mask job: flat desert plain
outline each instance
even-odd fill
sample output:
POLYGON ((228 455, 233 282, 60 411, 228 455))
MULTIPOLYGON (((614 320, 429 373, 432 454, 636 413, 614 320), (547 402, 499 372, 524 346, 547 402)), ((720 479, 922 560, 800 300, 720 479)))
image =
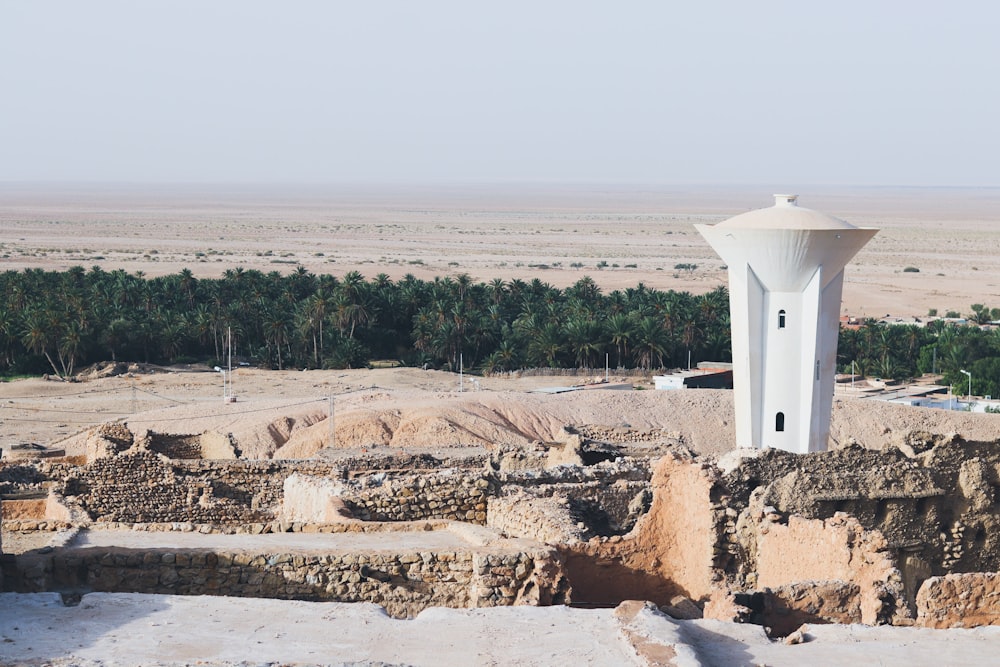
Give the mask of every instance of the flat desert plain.
POLYGON ((650 287, 702 293, 727 283, 723 263, 693 228, 693 223, 715 223, 751 209, 771 206, 773 192, 797 192, 800 205, 839 217, 853 224, 882 230, 847 266, 842 312, 858 316, 925 315, 931 308, 968 313, 973 302, 1000 307, 1000 188, 759 187, 546 185, 384 186, 145 186, 0 184, 0 270, 31 268, 62 270, 74 265, 119 269, 154 276, 190 269, 199 277, 216 278, 232 267, 287 272, 300 265, 313 272, 340 275, 355 269, 369 279, 382 272, 395 279, 410 273, 421 279, 466 273, 478 281, 538 278, 561 288, 589 275, 606 291, 644 284, 650 287), (694 270, 674 268, 685 263, 698 265, 694 270))
MULTIPOLYGON (((215 278, 234 268, 287 272, 300 265, 315 273, 432 277, 467 273, 477 280, 538 278, 561 288, 589 275, 606 291, 638 285, 703 293, 727 283, 723 264, 692 227, 770 205, 772 192, 797 191, 801 204, 881 231, 847 268, 843 311, 855 315, 925 315, 929 309, 968 311, 974 302, 1000 307, 1000 189, 892 189, 522 186, 351 188, 48 186, 0 184, 0 271, 98 266, 157 276, 190 268, 198 277, 215 278)), ((477 386, 448 373, 411 369, 272 372, 239 368, 232 377, 237 403, 223 403, 220 376, 206 367, 179 367, 65 383, 35 378, 0 384, 0 435, 3 443, 38 442, 82 454, 88 428, 108 420, 165 433, 232 432, 250 457, 336 456, 369 449, 484 448, 491 443, 518 445, 555 438, 563 425, 587 425, 650 432, 708 454, 722 454, 733 442, 731 392, 584 391, 555 395, 528 394, 531 389, 574 381, 569 378, 480 378, 477 386)), ((642 664, 610 610, 576 610, 563 607, 484 610, 429 610, 413 621, 392 621, 370 606, 236 599, 92 594, 79 607, 63 607, 51 593, 31 597, 5 593, 0 603, 0 664, 274 664, 560 664, 603 665, 642 664)), ((996 628, 942 631, 817 625, 806 645, 786 646, 768 641, 760 627, 642 618, 641 636, 678 657, 667 664, 940 664, 943 655, 961 664, 990 664, 995 655, 996 628)), ((833 440, 855 439, 871 447, 885 446, 915 429, 961 433, 973 439, 995 438, 997 418, 854 400, 838 395, 833 414, 833 440)), ((17 541, 4 534, 4 547, 17 550, 17 541)))

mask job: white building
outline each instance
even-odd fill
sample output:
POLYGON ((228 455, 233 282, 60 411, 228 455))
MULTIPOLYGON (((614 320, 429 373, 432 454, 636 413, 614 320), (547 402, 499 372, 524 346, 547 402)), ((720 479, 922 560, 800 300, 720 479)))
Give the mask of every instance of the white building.
POLYGON ((694 225, 728 265, 730 293, 737 445, 741 447, 772 447, 800 453, 826 450, 829 437, 844 266, 878 230, 856 227, 844 221, 813 210, 798 207, 796 195, 775 195, 775 206, 742 214, 715 225, 694 225))

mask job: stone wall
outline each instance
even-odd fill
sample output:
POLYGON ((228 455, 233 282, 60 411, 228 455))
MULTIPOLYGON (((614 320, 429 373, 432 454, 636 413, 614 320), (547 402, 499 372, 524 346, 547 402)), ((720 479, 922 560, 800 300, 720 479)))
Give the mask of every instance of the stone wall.
POLYGON ((624 457, 611 461, 605 461, 589 466, 559 466, 543 470, 535 469, 501 471, 495 476, 503 489, 518 489, 538 498, 553 497, 568 499, 570 503, 568 509, 574 518, 574 523, 581 521, 587 524, 587 536, 620 534, 631 529, 637 520, 648 508, 650 497, 650 464, 648 460, 624 457))
POLYGON ((986 625, 1000 625, 1000 572, 952 574, 941 577, 933 577, 924 581, 917 594, 917 625, 933 628, 969 628, 986 625))
POLYGON ((295 472, 305 472, 317 475, 340 476, 344 472, 333 464, 321 461, 171 460, 147 450, 140 449, 97 459, 84 466, 66 470, 61 490, 65 496, 74 496, 93 520, 132 523, 158 522, 231 523, 250 523, 271 521, 281 501, 284 479, 295 472))
POLYGON ((430 606, 460 607, 484 607, 520 604, 557 604, 569 601, 558 552, 542 547, 521 550, 415 551, 402 548, 396 552, 342 553, 253 553, 241 551, 189 549, 158 549, 140 550, 92 547, 59 549, 54 554, 19 556, 15 588, 22 592, 79 589, 107 592, 135 592, 192 595, 219 595, 350 602, 366 601, 384 606, 390 615, 401 618, 411 617, 430 606))
POLYGON ((0 494, 4 495, 31 492, 44 492, 50 479, 45 470, 49 469, 53 464, 47 461, 31 462, 15 462, 0 460, 0 494))
POLYGON ((196 435, 162 434, 154 434, 146 432, 144 440, 141 444, 144 448, 172 459, 202 459, 201 437, 196 435))
POLYGON ((496 494, 498 487, 493 477, 485 472, 452 471, 420 475, 393 475, 379 473, 352 480, 332 483, 327 479, 301 476, 285 487, 288 502, 283 515, 301 521, 329 521, 344 508, 351 517, 365 521, 410 521, 430 519, 456 520, 482 525, 486 523, 488 498, 496 494))
POLYGON ((547 496, 539 497, 518 489, 514 493, 489 500, 486 525, 510 536, 530 539, 550 545, 568 545, 578 543, 589 537, 587 528, 573 518, 569 499, 564 496, 560 497, 547 496))

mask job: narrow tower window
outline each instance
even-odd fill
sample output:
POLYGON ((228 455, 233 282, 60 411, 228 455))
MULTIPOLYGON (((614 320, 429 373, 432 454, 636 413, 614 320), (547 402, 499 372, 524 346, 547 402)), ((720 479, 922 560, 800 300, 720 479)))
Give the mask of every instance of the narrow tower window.
POLYGON ((786 324, 786 311, 783 309, 778 311, 778 328, 781 329, 785 328, 786 324))
POLYGON ((778 412, 776 415, 775 424, 775 428, 776 432, 783 432, 784 428, 785 416, 783 412, 778 412))

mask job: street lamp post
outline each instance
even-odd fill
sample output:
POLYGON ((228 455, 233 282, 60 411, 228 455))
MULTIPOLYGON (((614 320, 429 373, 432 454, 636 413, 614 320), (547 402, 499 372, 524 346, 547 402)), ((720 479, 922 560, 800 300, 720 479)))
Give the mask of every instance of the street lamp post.
POLYGON ((961 368, 960 372, 968 377, 969 388, 967 397, 971 403, 971 384, 972 378, 971 373, 961 368))
POLYGON ((224 402, 228 402, 228 393, 226 372, 225 370, 215 365, 214 370, 222 375, 223 381, 223 394, 224 402))

